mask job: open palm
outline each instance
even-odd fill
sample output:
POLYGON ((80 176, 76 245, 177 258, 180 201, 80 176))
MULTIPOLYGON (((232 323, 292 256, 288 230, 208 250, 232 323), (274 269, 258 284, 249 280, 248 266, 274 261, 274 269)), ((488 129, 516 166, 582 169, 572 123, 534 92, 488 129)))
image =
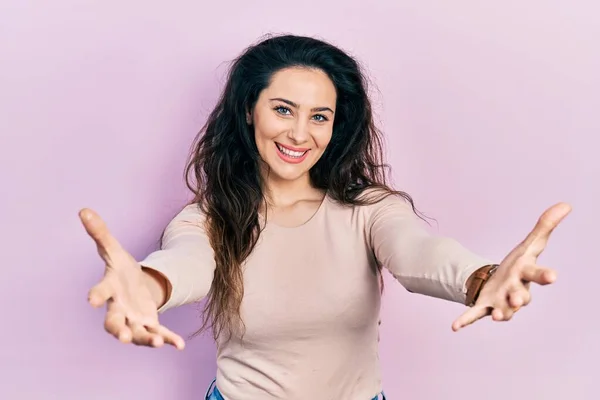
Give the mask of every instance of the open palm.
POLYGON ((158 305, 152 292, 150 282, 153 278, 144 272, 141 266, 120 244, 110 233, 106 225, 96 213, 89 209, 82 209, 79 214, 81 221, 87 232, 96 244, 99 255, 105 263, 105 272, 101 281, 90 290, 88 297, 90 304, 95 307, 106 305, 105 330, 124 343, 132 343, 145 346, 159 347, 166 343, 171 344, 179 349, 183 349, 184 345, 183 339, 159 323, 157 309, 158 305))

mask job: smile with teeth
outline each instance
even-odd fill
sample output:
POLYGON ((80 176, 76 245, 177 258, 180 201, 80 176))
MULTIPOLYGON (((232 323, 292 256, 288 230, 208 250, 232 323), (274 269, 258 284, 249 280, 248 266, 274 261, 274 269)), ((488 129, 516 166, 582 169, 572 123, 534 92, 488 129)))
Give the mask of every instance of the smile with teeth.
POLYGON ((289 157, 296 158, 300 158, 305 155, 308 151, 308 150, 302 152, 298 151, 294 151, 286 148, 282 146, 278 143, 276 143, 276 145, 279 151, 285 155, 289 157))

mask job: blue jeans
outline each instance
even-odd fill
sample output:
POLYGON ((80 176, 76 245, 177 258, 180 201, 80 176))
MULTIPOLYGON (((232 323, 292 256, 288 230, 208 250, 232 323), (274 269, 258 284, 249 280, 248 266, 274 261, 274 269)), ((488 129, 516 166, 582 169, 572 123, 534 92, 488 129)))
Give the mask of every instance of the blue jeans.
MULTIPOLYGON (((205 400, 224 400, 224 399, 218 389, 215 385, 215 380, 213 380, 206 392, 205 396, 205 400)), ((386 400, 386 398, 383 392, 381 394, 381 400, 386 400)), ((380 395, 376 395, 372 400, 376 400, 380 399, 380 395)))

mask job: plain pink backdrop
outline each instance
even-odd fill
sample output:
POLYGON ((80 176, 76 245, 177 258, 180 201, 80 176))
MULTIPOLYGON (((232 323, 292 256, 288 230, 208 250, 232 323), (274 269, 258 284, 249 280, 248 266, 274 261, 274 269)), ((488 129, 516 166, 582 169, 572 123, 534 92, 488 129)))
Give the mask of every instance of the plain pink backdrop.
MULTIPOLYGON (((228 61, 263 34, 287 32, 323 36, 362 59, 378 89, 373 95, 381 125, 388 137, 388 151, 397 186, 410 192, 422 211, 438 220, 433 229, 456 238, 482 255, 500 259, 529 232, 542 210, 560 200, 573 204, 573 214, 558 228, 540 262, 558 269, 559 281, 550 288, 533 287, 534 301, 510 323, 482 321, 457 334, 449 326, 463 306, 407 293, 399 284, 388 283, 384 306, 381 351, 385 389, 391 399, 503 400, 508 399, 600 399, 598 295, 598 243, 600 168, 598 163, 600 91, 600 7, 593 1, 398 1, 374 2, 335 0, 315 2, 239 1, 46 1, 4 0, 0 5, 0 240, 1 257, 0 399, 154 400, 200 400, 214 373, 214 347, 208 338, 193 339, 183 353, 121 345, 102 331, 103 311, 91 309, 86 302, 87 290, 100 278, 103 266, 77 219, 77 210, 88 205, 99 211, 121 242, 139 259, 155 248, 159 233, 187 197, 181 177, 189 145, 218 96, 228 61)), ((164 314, 163 322, 185 336, 199 327, 197 307, 190 306, 164 314)))

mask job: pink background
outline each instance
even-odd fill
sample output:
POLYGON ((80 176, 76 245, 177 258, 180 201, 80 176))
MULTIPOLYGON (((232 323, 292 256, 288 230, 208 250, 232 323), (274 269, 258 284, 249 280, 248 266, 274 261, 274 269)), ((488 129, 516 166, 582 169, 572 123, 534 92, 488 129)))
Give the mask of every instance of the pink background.
MULTIPOLYGON (((0 4, 0 236, 2 253, 1 294, 0 399, 199 400, 214 374, 214 347, 208 338, 193 339, 182 354, 170 349, 153 350, 122 345, 102 331, 103 312, 86 305, 87 290, 100 278, 103 267, 77 219, 77 211, 86 205, 98 210, 124 245, 139 259, 154 248, 160 231, 187 196, 181 177, 189 144, 218 96, 227 62, 265 32, 288 32, 321 36, 344 47, 365 62, 379 91, 374 94, 379 117, 388 137, 388 150, 397 185, 413 194, 420 208, 438 221, 434 228, 484 255, 499 259, 521 240, 545 208, 558 201, 569 201, 575 210, 554 235, 540 263, 558 268, 560 281, 548 288, 533 287, 534 301, 510 323, 481 322, 461 332, 451 333, 450 326, 462 306, 407 293, 398 285, 387 285, 382 330, 381 357, 386 391, 392 399, 498 400, 503 399, 599 399, 600 323, 598 319, 598 236, 600 189, 598 150, 600 91, 600 7, 593 1, 401 1, 373 2, 338 0, 312 2, 242 1, 167 1, 40 1, 6 0, 0 4)), ((191 334, 200 324, 195 306, 168 312, 162 321, 183 335, 191 334)))

